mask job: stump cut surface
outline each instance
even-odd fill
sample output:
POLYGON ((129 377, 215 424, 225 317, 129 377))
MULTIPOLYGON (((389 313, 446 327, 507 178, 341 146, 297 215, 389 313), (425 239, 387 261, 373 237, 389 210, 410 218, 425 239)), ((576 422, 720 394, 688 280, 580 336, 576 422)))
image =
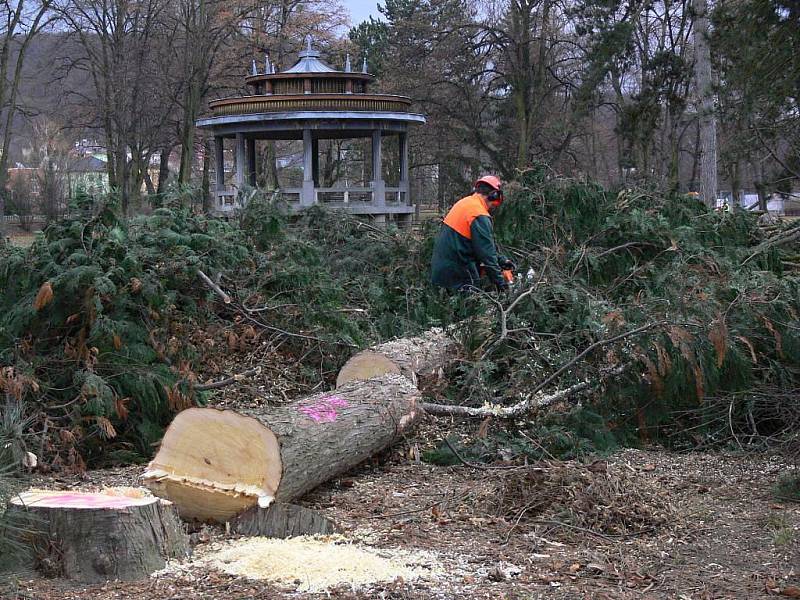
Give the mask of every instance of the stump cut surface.
POLYGON ((130 496, 112 491, 99 492, 65 491, 29 490, 12 498, 11 503, 20 507, 86 509, 121 509, 131 507, 148 505, 157 502, 157 498, 143 492, 132 491, 130 496))

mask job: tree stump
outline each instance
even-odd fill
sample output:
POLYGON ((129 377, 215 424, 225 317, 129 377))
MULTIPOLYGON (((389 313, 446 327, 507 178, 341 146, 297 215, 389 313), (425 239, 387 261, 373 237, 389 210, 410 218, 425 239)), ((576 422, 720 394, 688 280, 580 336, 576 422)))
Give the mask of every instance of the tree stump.
POLYGON ((287 405, 240 412, 210 408, 190 408, 178 414, 166 432, 158 452, 144 474, 145 484, 157 495, 172 500, 184 519, 225 522, 255 505, 265 508, 275 500, 286 502, 301 496, 318 485, 350 469, 399 439, 420 417, 418 389, 401 374, 386 374, 366 381, 351 381, 333 392, 321 393, 287 405))
POLYGON ((278 538, 284 538, 307 535, 328 535, 337 531, 334 523, 315 510, 293 504, 274 502, 267 509, 256 506, 235 517, 231 523, 232 532, 250 536, 260 536, 278 538))
POLYGON ((84 582, 99 582, 109 580, 136 580, 148 577, 151 573, 164 567, 167 559, 189 556, 189 541, 172 503, 154 497, 142 489, 116 488, 99 492, 29 490, 10 500, 3 520, 23 532, 14 534, 16 538, 30 547, 36 567, 46 575, 63 577, 84 582))

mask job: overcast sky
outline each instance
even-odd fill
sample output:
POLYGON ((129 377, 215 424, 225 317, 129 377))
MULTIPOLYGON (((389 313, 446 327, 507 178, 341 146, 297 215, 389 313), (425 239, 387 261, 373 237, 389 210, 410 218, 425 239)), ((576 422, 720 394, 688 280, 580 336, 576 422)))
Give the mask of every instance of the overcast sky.
POLYGON ((367 19, 371 16, 377 19, 380 15, 377 9, 378 0, 344 0, 344 6, 350 11, 351 17, 351 21, 354 26, 367 19))

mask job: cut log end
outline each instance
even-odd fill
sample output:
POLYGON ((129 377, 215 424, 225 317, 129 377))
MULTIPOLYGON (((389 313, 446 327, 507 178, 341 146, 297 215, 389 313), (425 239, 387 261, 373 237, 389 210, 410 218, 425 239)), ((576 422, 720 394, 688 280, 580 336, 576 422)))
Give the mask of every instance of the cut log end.
POLYGON ((165 566, 167 558, 185 558, 189 553, 188 538, 172 504, 151 495, 145 490, 132 488, 115 488, 97 492, 30 490, 11 499, 4 517, 4 525, 11 525, 15 540, 29 548, 33 565, 45 574, 86 582, 113 580, 138 580, 165 566))
POLYGON ((267 505, 274 496, 281 478, 281 465, 279 445, 275 435, 255 419, 232 411, 192 408, 178 414, 171 425, 154 460, 149 464, 143 477, 146 485, 157 495, 175 501, 183 519, 222 522, 255 504, 267 505))
POLYGON ((389 373, 400 374, 401 370, 395 363, 383 354, 369 350, 365 350, 356 354, 347 361, 340 371, 337 377, 336 384, 337 390, 350 381, 365 380, 389 373))

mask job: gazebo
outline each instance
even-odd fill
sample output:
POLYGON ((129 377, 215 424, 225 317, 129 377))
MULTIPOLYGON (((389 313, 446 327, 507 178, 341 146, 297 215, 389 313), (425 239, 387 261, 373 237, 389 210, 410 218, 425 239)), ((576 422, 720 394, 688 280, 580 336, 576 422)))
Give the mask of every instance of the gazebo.
POLYGON ((286 71, 278 72, 267 56, 263 72, 259 73, 254 60, 251 75, 245 78, 245 83, 254 88, 254 94, 210 101, 211 116, 198 121, 196 126, 209 130, 214 136, 217 180, 216 184, 217 210, 225 213, 240 206, 240 191, 247 186, 257 186, 256 140, 303 140, 302 186, 277 190, 294 211, 319 203, 360 215, 368 215, 380 222, 393 215, 398 222, 409 223, 414 211, 410 191, 408 169, 408 129, 410 124, 426 122, 424 116, 411 112, 411 99, 403 96, 370 93, 369 88, 375 77, 367 73, 366 59, 361 72, 352 72, 349 55, 342 71, 336 70, 324 63, 308 38, 305 50, 300 52, 298 62, 286 71), (358 139, 371 139, 371 179, 361 187, 338 183, 333 187, 320 187, 319 162, 319 141, 326 139, 358 139), (383 174, 383 139, 387 136, 398 136, 399 171, 396 187, 387 187, 383 174), (225 181, 224 156, 226 138, 235 143, 235 174, 229 186, 225 181))

